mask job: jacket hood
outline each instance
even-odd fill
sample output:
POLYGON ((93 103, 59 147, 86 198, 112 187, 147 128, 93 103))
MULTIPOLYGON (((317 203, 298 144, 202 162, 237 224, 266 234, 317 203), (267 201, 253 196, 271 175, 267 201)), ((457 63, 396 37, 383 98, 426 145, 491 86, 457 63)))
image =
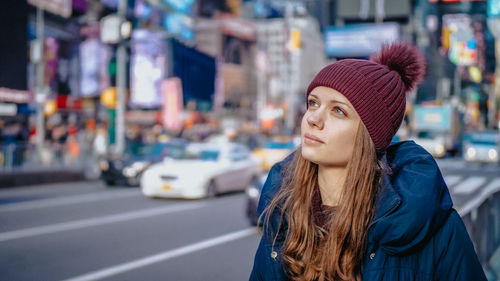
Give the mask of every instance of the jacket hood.
POLYGON ((383 160, 391 170, 384 175, 381 191, 378 198, 374 218, 369 229, 368 242, 381 247, 388 254, 401 254, 406 253, 419 246, 432 236, 443 224, 452 210, 452 201, 448 189, 437 164, 433 157, 420 146, 411 141, 405 141, 390 146, 387 150, 383 160))
MULTIPOLYGON (((389 169, 384 175, 380 192, 377 199, 375 214, 368 231, 368 244, 376 248, 381 247, 389 255, 403 254, 412 251, 432 236, 443 224, 452 210, 452 201, 447 187, 437 164, 433 157, 424 149, 412 141, 404 141, 389 146, 382 160, 386 163, 389 169)), ((283 178, 282 172, 292 159, 294 152, 283 161, 273 166, 265 183, 260 200, 258 210, 260 214, 269 203, 277 191, 283 178)))

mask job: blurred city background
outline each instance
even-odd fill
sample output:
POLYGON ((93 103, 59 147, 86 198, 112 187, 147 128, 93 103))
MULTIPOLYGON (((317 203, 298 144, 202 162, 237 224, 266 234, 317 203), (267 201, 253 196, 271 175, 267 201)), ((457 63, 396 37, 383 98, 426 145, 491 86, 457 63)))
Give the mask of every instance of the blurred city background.
POLYGON ((414 42, 425 55, 428 63, 425 81, 407 97, 407 113, 394 141, 415 140, 435 157, 451 192, 454 204, 464 221, 489 280, 500 279, 500 132, 500 0, 109 0, 1 0, 0 11, 0 280, 247 280, 260 236, 257 227, 256 205, 269 168, 300 145, 300 120, 305 108, 305 90, 317 71, 329 63, 346 57, 367 58, 384 43, 399 40, 414 42))

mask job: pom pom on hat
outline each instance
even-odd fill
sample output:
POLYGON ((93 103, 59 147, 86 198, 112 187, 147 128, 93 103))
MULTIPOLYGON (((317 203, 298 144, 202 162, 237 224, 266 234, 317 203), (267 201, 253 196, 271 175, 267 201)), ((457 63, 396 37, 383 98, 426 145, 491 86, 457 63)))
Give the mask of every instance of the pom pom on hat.
POLYGON ((398 72, 408 91, 414 88, 417 83, 421 82, 424 75, 425 67, 425 60, 421 52, 417 48, 416 46, 406 42, 396 42, 391 44, 385 44, 382 46, 380 51, 371 56, 371 60, 379 64, 385 65, 391 70, 398 72))

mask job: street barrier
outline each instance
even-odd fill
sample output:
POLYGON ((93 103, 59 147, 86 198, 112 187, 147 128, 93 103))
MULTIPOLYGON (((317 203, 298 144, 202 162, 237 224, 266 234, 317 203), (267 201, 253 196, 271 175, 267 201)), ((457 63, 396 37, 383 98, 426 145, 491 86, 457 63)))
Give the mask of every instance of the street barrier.
POLYGON ((500 274, 500 181, 497 180, 490 183, 479 196, 475 197, 466 207, 459 211, 476 250, 479 259, 489 280, 499 280, 500 274))
MULTIPOLYGON (((50 174, 55 175, 52 182, 88 179, 96 179, 100 176, 95 155, 88 151, 65 145, 57 144, 46 145, 39 150, 35 146, 25 143, 11 143, 13 144, 0 145, 0 187, 7 187, 19 185, 28 185, 32 182, 22 178, 28 176, 36 178, 42 183, 51 181, 50 174)), ((37 181, 33 180, 34 184, 37 181)))

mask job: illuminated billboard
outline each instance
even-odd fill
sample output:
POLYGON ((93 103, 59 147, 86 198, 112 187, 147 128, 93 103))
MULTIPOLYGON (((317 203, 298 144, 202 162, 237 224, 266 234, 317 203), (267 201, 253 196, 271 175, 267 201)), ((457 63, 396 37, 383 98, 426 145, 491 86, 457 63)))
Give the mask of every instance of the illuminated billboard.
POLYGON ((92 97, 97 96, 105 89, 109 86, 109 76, 107 72, 107 66, 111 54, 108 46, 101 44, 98 39, 92 38, 94 39, 87 39, 80 44, 80 59, 81 57, 80 66, 80 95, 83 97, 92 97))
POLYGON ((160 107, 162 102, 161 91, 161 86, 162 80, 165 76, 166 64, 166 43, 161 32, 150 31, 150 30, 139 29, 133 31, 132 38, 131 71, 130 91, 131 89, 130 104, 131 107, 140 108, 153 108, 160 107))
POLYGON ((383 43, 387 43, 395 41, 399 38, 399 26, 395 23, 385 23, 383 24, 358 24, 346 25, 342 27, 332 26, 327 29, 325 33, 325 53, 331 57, 367 57, 378 50, 383 43))

